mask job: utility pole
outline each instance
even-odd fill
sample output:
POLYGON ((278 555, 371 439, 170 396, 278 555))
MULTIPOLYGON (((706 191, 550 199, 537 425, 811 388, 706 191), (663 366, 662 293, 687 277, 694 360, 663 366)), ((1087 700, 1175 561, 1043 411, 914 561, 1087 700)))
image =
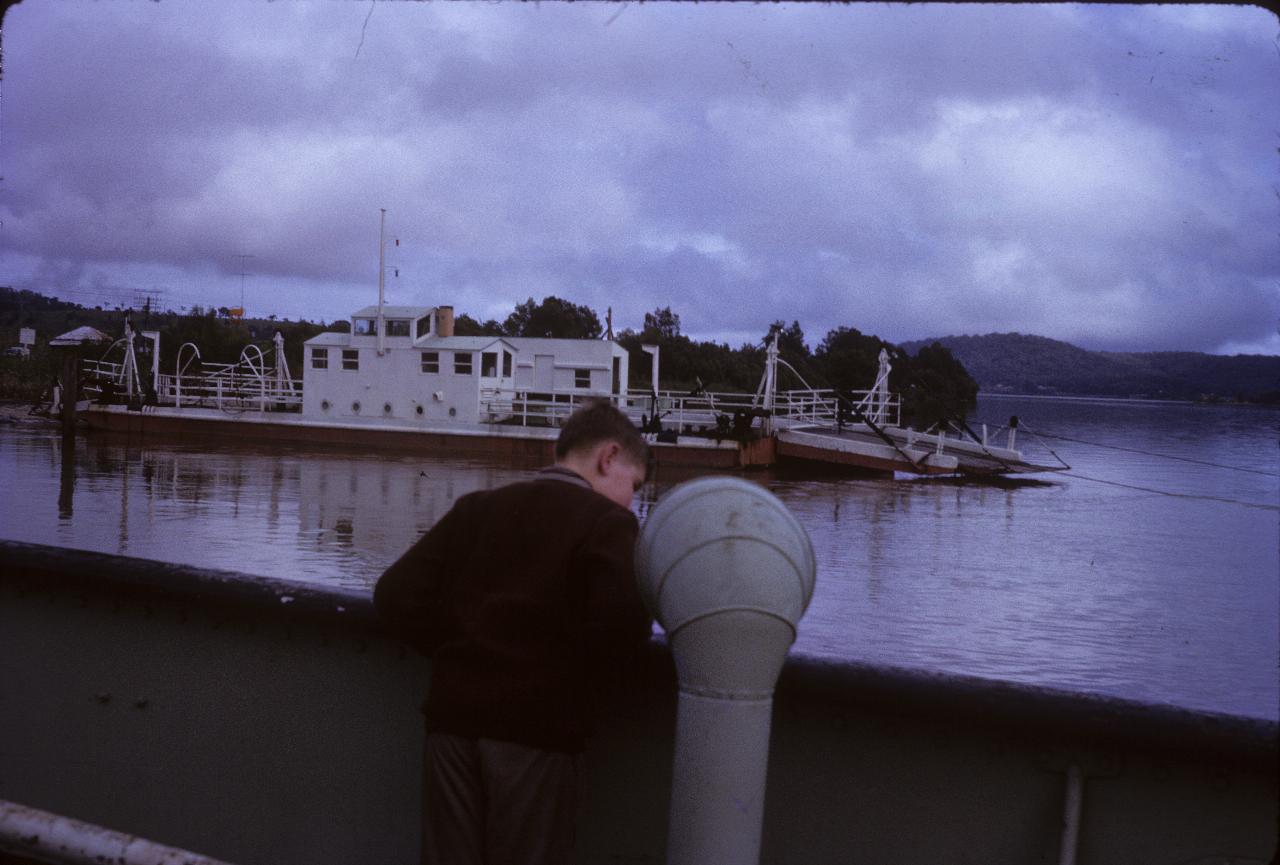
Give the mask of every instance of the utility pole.
POLYGON ((241 278, 241 293, 239 311, 238 315, 232 316, 238 319, 243 318, 245 310, 245 279, 247 275, 245 268, 245 260, 256 257, 252 254, 242 254, 234 256, 240 259, 240 269, 239 274, 241 278))
POLYGON ((134 289, 131 307, 142 309, 144 316, 143 327, 149 326, 149 313, 154 310, 159 311, 161 304, 161 300, 164 290, 153 288, 151 289, 134 289))

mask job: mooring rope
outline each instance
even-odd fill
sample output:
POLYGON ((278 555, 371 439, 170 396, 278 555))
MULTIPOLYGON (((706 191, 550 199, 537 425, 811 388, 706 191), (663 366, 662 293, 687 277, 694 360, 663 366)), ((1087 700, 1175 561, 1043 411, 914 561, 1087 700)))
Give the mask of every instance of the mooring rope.
POLYGON ((1247 507, 1276 511, 1280 511, 1280 506, 1207 495, 1191 493, 1181 493, 1130 484, 1082 475, 1071 472, 1061 472, 1062 476, 1143 492, 1166 496, 1240 505, 1247 507))
MULTIPOLYGON (((1034 436, 1044 448, 1069 469, 1070 467, 1042 438, 1049 437, 1102 448, 1118 450, 1142 455, 1181 461, 1272 477, 1280 477, 1280 474, 1263 470, 1247 468, 1127 447, 1103 444, 1066 436, 1035 431, 1023 422, 1019 425, 1027 432, 1034 436)), ((1164 496, 1217 502, 1275 511, 1280 511, 1280 505, 1274 505, 1195 493, 1181 493, 1093 477, 1068 471, 1061 471, 1062 476, 1164 496)))
POLYGON ((1024 429, 1036 438, 1040 445, 1044 447, 1053 457, 1059 461, 1065 469, 1069 470, 1072 467, 1056 453, 1043 439, 1039 433, 1031 429, 1023 421, 1022 425, 1024 429))
POLYGON ((1185 462, 1236 471, 1257 474, 1270 477, 1280 477, 1280 473, 1225 464, 1168 454, 1121 446, 1104 444, 1061 435, 1044 432, 1037 432, 1037 436, 1053 438, 1096 447, 1185 462))

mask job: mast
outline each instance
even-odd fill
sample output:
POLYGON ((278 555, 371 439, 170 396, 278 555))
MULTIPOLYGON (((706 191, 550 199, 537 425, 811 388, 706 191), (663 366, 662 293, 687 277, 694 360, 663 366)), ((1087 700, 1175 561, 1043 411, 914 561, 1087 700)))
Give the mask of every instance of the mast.
POLYGON ((888 351, 882 347, 878 356, 878 370, 877 379, 874 386, 875 394, 875 413, 877 421, 882 424, 888 423, 889 387, 889 378, 891 367, 888 351))
MULTIPOLYGON (((121 369, 121 377, 126 389, 126 395, 131 401, 135 394, 135 383, 138 379, 137 366, 134 346, 135 336, 130 314, 126 313, 124 322, 125 330, 125 354, 121 369)), ((140 380, 137 387, 140 391, 140 380)))
POLYGON ((377 352, 379 356, 384 355, 384 305, 385 283, 385 218, 386 208, 381 208, 380 213, 379 268, 378 277, 378 311, 376 324, 377 334, 377 352))
POLYGON ((763 408, 766 413, 762 421, 762 432, 767 436, 773 434, 774 426, 772 414, 775 404, 775 398, 777 379, 778 345, 778 334, 776 331, 767 347, 765 376, 763 384, 763 408))

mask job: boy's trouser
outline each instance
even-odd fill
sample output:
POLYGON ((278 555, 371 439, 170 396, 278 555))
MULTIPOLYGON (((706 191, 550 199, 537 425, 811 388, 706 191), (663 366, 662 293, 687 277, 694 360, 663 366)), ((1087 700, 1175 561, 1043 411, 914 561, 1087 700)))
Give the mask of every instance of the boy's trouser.
POLYGON ((502 741, 429 733, 425 740, 422 865, 571 865, 581 784, 581 755, 553 752, 502 741))

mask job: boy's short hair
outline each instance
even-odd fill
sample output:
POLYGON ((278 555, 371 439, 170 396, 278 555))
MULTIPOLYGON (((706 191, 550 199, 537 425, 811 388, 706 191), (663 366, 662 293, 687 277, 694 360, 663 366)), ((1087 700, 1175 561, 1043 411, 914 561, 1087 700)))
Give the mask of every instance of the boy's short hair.
POLYGON ((604 399, 591 399, 585 401, 564 421, 554 451, 556 459, 562 459, 571 452, 590 448, 604 441, 616 441, 631 461, 644 468, 648 462, 648 447, 640 433, 626 415, 604 399))

